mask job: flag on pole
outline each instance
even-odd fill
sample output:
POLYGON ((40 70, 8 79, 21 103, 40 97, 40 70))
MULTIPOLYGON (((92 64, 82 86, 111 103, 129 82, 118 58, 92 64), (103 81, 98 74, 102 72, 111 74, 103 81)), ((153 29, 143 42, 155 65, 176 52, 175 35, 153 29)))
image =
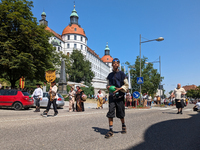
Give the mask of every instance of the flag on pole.
POLYGON ((132 89, 131 82, 130 71, 128 67, 128 77, 129 89, 132 89))

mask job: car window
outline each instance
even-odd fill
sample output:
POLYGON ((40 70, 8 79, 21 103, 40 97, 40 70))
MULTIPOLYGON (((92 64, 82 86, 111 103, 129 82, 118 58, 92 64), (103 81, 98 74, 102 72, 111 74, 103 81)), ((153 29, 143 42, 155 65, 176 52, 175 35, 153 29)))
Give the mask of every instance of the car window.
POLYGON ((31 94, 27 93, 29 92, 23 91, 22 92, 24 96, 29 96, 31 94))
POLYGON ((15 90, 8 90, 3 94, 6 95, 17 95, 17 91, 15 90))
POLYGON ((6 90, 0 90, 0 95, 4 95, 5 91, 6 90))
POLYGON ((48 97, 48 93, 43 93, 43 97, 48 97))
POLYGON ((61 99, 62 98, 64 97, 62 95, 58 93, 58 95, 61 99))

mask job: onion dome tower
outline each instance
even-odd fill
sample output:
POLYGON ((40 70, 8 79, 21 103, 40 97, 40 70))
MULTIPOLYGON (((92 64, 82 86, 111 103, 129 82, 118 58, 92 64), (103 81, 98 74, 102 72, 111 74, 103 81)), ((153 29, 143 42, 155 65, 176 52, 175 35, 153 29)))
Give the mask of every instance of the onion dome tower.
POLYGON ((113 59, 110 55, 110 50, 108 46, 108 42, 105 49, 105 54, 101 59, 103 62, 107 64, 110 68, 110 73, 112 70, 112 63, 113 59))
POLYGON ((108 63, 112 63, 113 59, 110 55, 110 50, 108 46, 108 42, 105 49, 105 54, 101 59, 103 62, 107 64, 108 63))
POLYGON ((87 38, 84 29, 82 28, 81 27, 78 22, 79 17, 75 8, 75 4, 74 7, 74 8, 70 16, 70 22, 68 26, 63 30, 62 34, 62 38, 65 43, 65 54, 69 54, 72 53, 73 49, 76 49, 81 50, 84 55, 86 55, 87 49, 87 38))
POLYGON ((39 25, 44 25, 48 26, 48 21, 46 21, 46 13, 43 11, 41 15, 42 19, 40 20, 39 21, 39 25))

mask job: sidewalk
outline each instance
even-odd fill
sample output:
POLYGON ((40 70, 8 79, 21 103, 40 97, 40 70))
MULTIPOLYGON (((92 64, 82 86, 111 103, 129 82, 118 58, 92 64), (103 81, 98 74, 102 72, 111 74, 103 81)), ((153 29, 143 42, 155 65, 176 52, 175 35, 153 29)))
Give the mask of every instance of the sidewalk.
MULTIPOLYGON (((85 102, 84 105, 85 108, 92 108, 92 109, 97 107, 97 103, 89 103, 85 102)), ((69 107, 69 102, 67 101, 65 101, 65 105, 63 105, 69 107)), ((103 108, 108 108, 108 102, 107 104, 103 104, 103 108)))

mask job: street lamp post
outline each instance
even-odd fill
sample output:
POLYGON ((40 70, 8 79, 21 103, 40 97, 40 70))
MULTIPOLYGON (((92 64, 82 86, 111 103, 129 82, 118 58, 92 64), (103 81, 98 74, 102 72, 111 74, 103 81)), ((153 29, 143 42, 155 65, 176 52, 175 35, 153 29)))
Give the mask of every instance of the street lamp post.
POLYGON ((152 63, 159 63, 159 64, 160 78, 159 86, 160 92, 160 97, 161 95, 161 88, 160 90, 161 86, 161 56, 159 56, 159 61, 147 62, 145 62, 145 64, 152 63))
MULTIPOLYGON (((144 41, 141 41, 142 37, 140 33, 140 44, 139 42, 140 46, 140 78, 142 76, 141 73, 141 44, 144 43, 154 41, 162 41, 165 39, 162 37, 160 37, 156 39, 144 41)), ((141 83, 140 85, 140 106, 141 104, 142 97, 141 92, 141 83)))

